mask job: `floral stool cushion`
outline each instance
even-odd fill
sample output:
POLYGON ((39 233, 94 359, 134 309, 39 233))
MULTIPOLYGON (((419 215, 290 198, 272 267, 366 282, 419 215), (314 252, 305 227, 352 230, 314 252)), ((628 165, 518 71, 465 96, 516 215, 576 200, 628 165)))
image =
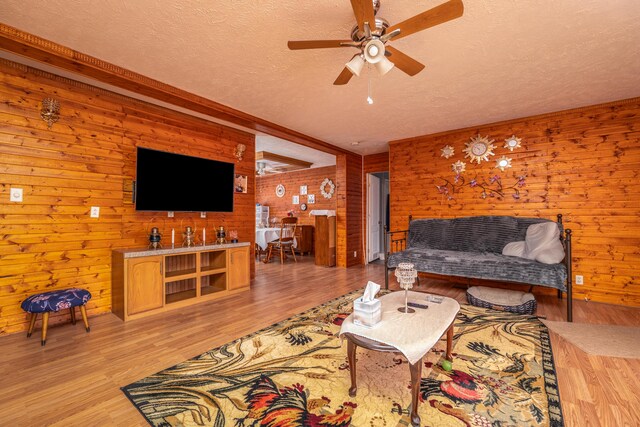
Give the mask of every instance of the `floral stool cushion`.
POLYGON ((29 313, 35 313, 56 312, 62 309, 67 309, 78 306, 84 305, 87 301, 91 299, 91 293, 87 290, 76 288, 59 290, 32 295, 22 302, 21 306, 23 310, 29 313))

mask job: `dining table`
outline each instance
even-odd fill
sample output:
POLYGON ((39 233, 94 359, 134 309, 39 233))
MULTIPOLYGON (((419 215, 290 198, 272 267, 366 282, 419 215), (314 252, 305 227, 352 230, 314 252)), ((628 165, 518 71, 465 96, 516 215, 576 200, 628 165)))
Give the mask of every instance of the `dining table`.
POLYGON ((281 230, 280 227, 267 227, 265 228, 256 228, 255 242, 262 250, 266 250, 269 242, 279 239, 281 230))

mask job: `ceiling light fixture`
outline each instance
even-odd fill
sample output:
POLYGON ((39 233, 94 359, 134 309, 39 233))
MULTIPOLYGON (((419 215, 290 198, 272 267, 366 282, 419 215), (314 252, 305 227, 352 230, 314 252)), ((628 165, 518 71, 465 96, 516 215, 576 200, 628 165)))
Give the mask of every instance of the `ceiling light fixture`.
POLYGON ((350 61, 345 64, 347 69, 355 76, 359 76, 365 64, 373 64, 380 75, 385 75, 395 66, 385 55, 386 49, 383 41, 378 38, 373 38, 364 45, 360 54, 354 55, 350 61))
POLYGON ((364 55, 367 62, 371 64, 375 64, 383 59, 385 54, 385 47, 383 42, 376 38, 374 38, 367 43, 364 48, 364 55))
POLYGON ((362 54, 356 54, 346 65, 346 66, 349 70, 353 74, 356 76, 359 76, 365 64, 365 61, 362 54))

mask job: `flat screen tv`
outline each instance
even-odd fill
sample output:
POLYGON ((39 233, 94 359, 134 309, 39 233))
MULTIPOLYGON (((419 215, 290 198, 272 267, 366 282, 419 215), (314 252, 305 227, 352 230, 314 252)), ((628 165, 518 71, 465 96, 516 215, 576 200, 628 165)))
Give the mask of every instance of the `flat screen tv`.
POLYGON ((234 190, 234 164, 230 163, 154 150, 138 147, 137 151, 135 197, 135 206, 137 211, 233 212, 234 190))

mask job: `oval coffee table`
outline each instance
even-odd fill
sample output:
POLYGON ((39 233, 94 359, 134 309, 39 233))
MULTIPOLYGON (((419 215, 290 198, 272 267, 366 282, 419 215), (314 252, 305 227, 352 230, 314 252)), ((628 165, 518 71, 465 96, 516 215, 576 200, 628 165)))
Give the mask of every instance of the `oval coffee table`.
POLYGON ((458 302, 450 298, 442 297, 441 303, 429 302, 425 293, 409 292, 409 301, 424 305, 428 308, 415 307, 415 313, 403 313, 398 311, 398 307, 404 306, 404 292, 394 292, 380 297, 381 304, 382 318, 380 322, 372 327, 359 326, 353 323, 353 314, 346 318, 341 327, 340 336, 344 336, 347 340, 348 361, 350 370, 351 386, 349 390, 350 396, 355 397, 357 392, 356 375, 356 348, 359 346, 366 349, 385 352, 400 352, 406 357, 410 365, 412 399, 410 415, 412 426, 420 426, 420 418, 418 414, 419 393, 422 370, 422 360, 424 356, 439 340, 446 331, 447 339, 446 360, 453 361, 451 356, 453 333, 453 323, 460 308, 458 302))

